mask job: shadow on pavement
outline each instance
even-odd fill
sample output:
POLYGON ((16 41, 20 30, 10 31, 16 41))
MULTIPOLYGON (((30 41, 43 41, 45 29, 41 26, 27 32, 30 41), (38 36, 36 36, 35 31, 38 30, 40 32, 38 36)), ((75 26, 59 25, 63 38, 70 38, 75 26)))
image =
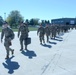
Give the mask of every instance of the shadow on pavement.
POLYGON ((35 52, 33 51, 28 51, 30 50, 24 51, 24 49, 21 53, 26 56, 28 56, 29 59, 33 59, 32 58, 37 56, 35 52))
POLYGON ((54 42, 51 42, 49 41, 50 44, 52 44, 56 45, 58 43, 54 42))
POLYGON ((62 37, 58 36, 56 36, 56 38, 63 39, 62 37))
POLYGON ((52 40, 61 41, 59 42, 63 41, 63 39, 59 39, 55 38, 54 40, 52 37, 52 40))
POLYGON ((51 45, 43 44, 42 45, 42 46, 50 48, 53 47, 51 45))
POLYGON ((8 59, 4 62, 2 63, 5 68, 9 70, 8 73, 10 74, 14 73, 14 70, 16 70, 21 66, 17 63, 19 62, 11 61, 11 59, 15 56, 12 56, 12 57, 8 59))
POLYGON ((65 33, 60 33, 59 36, 63 36, 64 34, 65 33))

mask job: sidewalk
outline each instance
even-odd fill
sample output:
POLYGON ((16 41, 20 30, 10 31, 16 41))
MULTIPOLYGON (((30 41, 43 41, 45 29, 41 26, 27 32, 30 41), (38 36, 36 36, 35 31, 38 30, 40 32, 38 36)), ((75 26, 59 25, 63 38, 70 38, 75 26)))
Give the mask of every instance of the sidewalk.
MULTIPOLYGON (((28 50, 30 51, 25 51, 21 52, 20 50, 20 46, 19 39, 17 37, 17 32, 15 32, 15 39, 11 42, 13 42, 12 48, 16 49, 15 50, 14 58, 13 56, 12 58, 10 54, 10 58, 9 60, 5 60, 5 57, 6 53, 5 49, 3 45, 4 44, 0 42, 0 75, 12 75, 10 74, 15 75, 76 75, 76 30, 73 30, 68 33, 63 34, 65 35, 59 36, 55 39, 57 40, 50 39, 50 42, 45 45, 40 45, 38 35, 37 37, 37 32, 35 31, 31 31, 29 34, 29 38, 30 36, 32 40, 30 45, 28 46, 28 50)), ((1 34, 0 37, 1 39, 1 34)))

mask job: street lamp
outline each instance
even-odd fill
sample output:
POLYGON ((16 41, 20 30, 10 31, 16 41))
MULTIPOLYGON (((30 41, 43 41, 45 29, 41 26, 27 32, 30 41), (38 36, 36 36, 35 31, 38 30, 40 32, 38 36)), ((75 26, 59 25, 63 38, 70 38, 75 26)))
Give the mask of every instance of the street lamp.
POLYGON ((6 13, 4 13, 4 20, 6 20, 6 13))

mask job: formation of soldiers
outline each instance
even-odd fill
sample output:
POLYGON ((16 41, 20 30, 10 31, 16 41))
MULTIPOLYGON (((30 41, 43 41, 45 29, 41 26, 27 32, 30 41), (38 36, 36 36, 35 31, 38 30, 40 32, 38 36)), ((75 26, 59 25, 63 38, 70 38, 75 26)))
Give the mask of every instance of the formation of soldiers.
MULTIPOLYGON (((71 26, 67 25, 54 25, 46 24, 46 25, 44 28, 41 23, 40 26, 37 31, 37 35, 39 36, 40 44, 44 43, 45 45, 45 38, 44 37, 46 34, 47 42, 49 42, 49 38, 54 39, 56 38, 56 35, 60 35, 58 34, 66 32, 71 28, 73 29, 71 26)), ((13 31, 9 26, 7 22, 4 22, 2 29, 1 36, 1 43, 3 40, 3 38, 5 35, 4 44, 6 51, 6 58, 4 59, 8 59, 9 57, 9 52, 11 51, 12 56, 14 53, 14 49, 11 49, 10 47, 12 44, 11 40, 12 41, 14 39, 15 35, 13 31)), ((21 48, 20 51, 27 50, 28 50, 27 47, 28 43, 27 45, 27 40, 29 31, 28 26, 26 23, 21 22, 19 27, 18 30, 18 35, 17 33, 18 38, 21 38, 19 39, 20 41, 21 48), (24 47, 23 46, 25 46, 25 50, 24 47)))
POLYGON ((44 37, 46 34, 47 42, 49 42, 49 38, 53 39, 57 38, 55 37, 61 33, 64 33, 71 29, 73 27, 69 25, 55 25, 51 24, 53 25, 49 24, 46 24, 46 26, 44 28, 41 24, 39 28, 38 27, 37 36, 39 33, 39 36, 40 44, 44 43, 45 45, 45 39, 44 37))

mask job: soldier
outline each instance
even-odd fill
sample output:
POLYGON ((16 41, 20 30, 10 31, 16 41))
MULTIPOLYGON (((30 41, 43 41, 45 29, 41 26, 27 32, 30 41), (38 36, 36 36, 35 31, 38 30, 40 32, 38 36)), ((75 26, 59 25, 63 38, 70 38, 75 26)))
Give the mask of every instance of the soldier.
POLYGON ((28 29, 27 25, 26 25, 22 22, 18 30, 18 39, 20 35, 20 43, 21 47, 20 51, 24 50, 23 49, 23 42, 24 40, 25 50, 27 50, 27 41, 29 29, 28 29), (21 31, 21 36, 20 34, 21 31))
POLYGON ((49 42, 50 30, 50 26, 48 25, 46 25, 45 29, 45 33, 47 38, 47 42, 49 42))
POLYGON ((60 32, 60 25, 57 25, 57 33, 59 36, 60 32))
POLYGON ((54 38, 55 40, 57 28, 56 25, 52 25, 52 38, 54 38))
POLYGON ((4 44, 6 51, 7 55, 6 53, 6 58, 4 59, 8 59, 9 57, 9 51, 11 51, 12 56, 14 53, 14 49, 11 49, 10 46, 12 45, 11 40, 15 39, 14 38, 14 33, 10 27, 9 26, 7 22, 5 22, 3 26, 3 27, 1 35, 1 43, 4 36, 5 34, 4 44))
POLYGON ((42 44, 42 40, 44 44, 45 43, 44 36, 45 33, 44 28, 41 24, 37 31, 37 36, 39 32, 39 34, 40 44, 42 44))

